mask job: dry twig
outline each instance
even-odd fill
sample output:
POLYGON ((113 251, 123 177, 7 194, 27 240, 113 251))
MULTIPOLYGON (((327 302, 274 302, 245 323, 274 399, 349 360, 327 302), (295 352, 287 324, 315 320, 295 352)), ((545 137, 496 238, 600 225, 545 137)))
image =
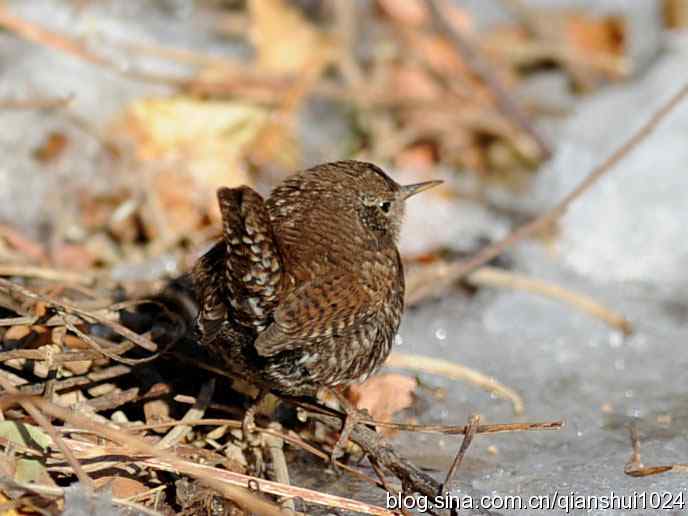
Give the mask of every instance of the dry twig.
POLYGON ((211 379, 201 387, 201 390, 195 404, 183 417, 179 424, 174 426, 156 445, 156 448, 163 449, 171 447, 178 443, 187 435, 191 427, 182 423, 188 420, 194 420, 202 418, 210 403, 215 389, 215 380, 211 379))
POLYGON ((532 126, 527 117, 513 101, 487 63, 480 55, 477 50, 466 41, 463 36, 450 25, 443 14, 437 0, 426 0, 434 24, 443 35, 452 42, 463 60, 472 71, 480 78, 493 94, 495 102, 502 113, 529 136, 537 149, 537 153, 532 153, 544 159, 550 158, 551 152, 542 138, 532 126))
POLYGON ((462 462, 466 452, 472 441, 479 427, 480 417, 479 415, 474 415, 469 418, 469 420, 460 448, 451 465, 447 473, 445 480, 439 493, 440 495, 448 490, 449 485, 462 462))
POLYGON ((385 363, 386 366, 399 368, 439 375, 455 380, 471 383, 503 399, 511 401, 514 413, 518 415, 524 412, 524 402, 521 396, 510 388, 500 383, 494 378, 477 371, 455 363, 440 359, 403 353, 392 352, 385 363))
MULTIPOLYGON (((6 478, 0 477, 0 483, 4 484, 7 488, 19 490, 38 494, 38 495, 50 497, 64 497, 65 491, 63 488, 55 486, 48 486, 34 483, 22 482, 6 478)), ((113 497, 112 500, 113 503, 139 512, 153 516, 163 516, 160 512, 152 510, 143 505, 136 503, 132 500, 113 497)))
POLYGON ((71 101, 73 97, 69 96, 70 97, 46 98, 20 99, 0 99, 0 109, 15 109, 19 110, 28 109, 48 110, 58 108, 66 107, 71 101))
MULTIPOLYGON (((518 273, 504 270, 496 267, 483 266, 467 275, 466 281, 473 286, 481 286, 509 288, 544 296, 566 303, 586 313, 603 321, 627 336, 633 334, 633 326, 624 316, 604 306, 589 296, 571 291, 562 286, 518 273)), ((438 261, 433 263, 419 267, 417 271, 409 276, 406 301, 410 305, 418 303, 436 291, 445 287, 447 283, 447 278, 453 278, 455 267, 460 267, 463 263, 450 263, 443 261, 438 261)))
POLYGON ((181 458, 167 450, 159 450, 142 439, 122 430, 98 423, 41 398, 37 398, 20 395, 9 395, 0 400, 0 410, 17 403, 29 400, 44 412, 79 428, 90 431, 114 442, 120 443, 123 447, 103 447, 80 441, 69 440, 69 444, 78 452, 99 449, 103 456, 112 455, 154 457, 147 459, 140 459, 137 463, 163 470, 183 473, 192 476, 242 507, 257 514, 271 516, 282 515, 281 511, 272 504, 264 501, 239 486, 280 496, 297 497, 309 502, 367 514, 392 515, 389 511, 362 502, 317 492, 307 489, 290 486, 192 462, 181 458))
POLYGON ((653 466, 644 466, 640 459, 640 443, 638 435, 637 426, 633 424, 629 427, 632 450, 631 458, 624 468, 624 474, 635 477, 642 477, 651 476, 663 473, 672 472, 688 473, 688 464, 681 464, 679 463, 667 465, 653 466))
POLYGON ((94 312, 89 312, 69 303, 59 301, 32 291, 3 278, 0 278, 0 292, 4 291, 10 295, 17 295, 22 298, 44 303, 48 307, 55 309, 59 313, 75 316, 88 322, 93 321, 106 326, 116 333, 144 349, 153 352, 157 352, 157 345, 150 340, 139 335, 115 321, 94 312))
MULTIPOLYGON (((288 468, 283 449, 284 445, 284 441, 282 438, 272 434, 266 434, 265 441, 270 453, 274 474, 274 480, 280 483, 289 485, 290 481, 288 468)), ((295 510, 295 504, 293 499, 287 499, 282 502, 282 506, 293 513, 295 510)), ((279 423, 271 423, 271 425, 277 432, 281 429, 279 423)))
POLYGON ((85 472, 71 450, 65 443, 63 439, 43 413, 38 410, 31 398, 26 397, 22 395, 17 395, 17 390, 4 378, 0 375, 0 385, 7 394, 17 396, 17 401, 34 420, 50 436, 54 443, 60 450, 72 468, 80 483, 91 493, 94 488, 94 484, 91 478, 85 472))
POLYGON ((646 123, 641 126, 631 137, 598 166, 555 206, 535 219, 521 226, 501 240, 486 247, 472 258, 462 263, 457 264, 447 273, 447 281, 451 283, 462 278, 472 271, 498 256, 505 250, 519 241, 531 236, 549 226, 564 215, 572 203, 593 186, 620 162, 641 142, 651 134, 673 109, 688 96, 688 83, 686 83, 655 112, 646 123))

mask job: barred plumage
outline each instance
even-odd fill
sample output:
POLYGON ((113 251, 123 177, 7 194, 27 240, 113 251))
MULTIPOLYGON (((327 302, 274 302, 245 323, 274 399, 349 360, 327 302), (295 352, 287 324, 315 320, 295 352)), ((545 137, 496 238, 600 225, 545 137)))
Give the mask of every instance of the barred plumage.
POLYGON ((201 342, 220 357, 229 371, 265 389, 294 395, 313 394, 322 386, 332 387, 365 379, 382 365, 389 353, 403 310, 404 280, 401 260, 396 246, 406 198, 439 182, 400 186, 374 165, 353 160, 320 165, 293 175, 276 188, 266 201, 249 187, 219 189, 218 195, 223 221, 223 239, 201 258, 191 273, 201 307, 196 324, 201 342))

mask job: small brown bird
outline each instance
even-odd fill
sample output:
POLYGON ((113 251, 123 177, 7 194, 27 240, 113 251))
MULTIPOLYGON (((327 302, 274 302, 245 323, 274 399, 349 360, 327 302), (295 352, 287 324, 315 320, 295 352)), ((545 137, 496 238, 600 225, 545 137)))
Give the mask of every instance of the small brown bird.
POLYGON ((199 339, 231 373, 259 387, 263 393, 271 391, 291 395, 314 395, 322 387, 334 388, 366 379, 380 367, 387 357, 400 323, 404 300, 404 275, 397 245, 406 198, 442 183, 437 181, 401 186, 373 164, 356 161, 341 161, 319 165, 293 175, 273 190, 267 201, 249 187, 221 188, 218 194, 223 223, 223 239, 198 261, 191 275, 200 305, 196 325, 199 339))

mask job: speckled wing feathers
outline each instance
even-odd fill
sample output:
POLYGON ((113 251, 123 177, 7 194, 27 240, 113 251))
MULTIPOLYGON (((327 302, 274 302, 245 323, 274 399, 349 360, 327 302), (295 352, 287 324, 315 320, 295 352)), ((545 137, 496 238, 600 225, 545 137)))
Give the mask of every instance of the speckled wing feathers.
POLYGON ((216 271, 224 266, 225 251, 224 244, 219 243, 198 260, 191 275, 199 304, 199 311, 196 321, 196 330, 202 344, 207 344, 215 338, 227 316, 227 310, 224 301, 224 284, 221 277, 216 271))
POLYGON ((235 313, 237 322, 261 330, 271 322, 271 315, 277 303, 282 275, 282 262, 274 241, 269 216, 262 197, 258 193, 247 187, 233 188, 222 188, 217 192, 223 223, 223 239, 226 247, 225 274, 227 297, 235 313))
POLYGON ((314 279, 295 289, 281 302, 274 315, 274 322, 262 333, 257 337, 255 347, 261 356, 271 356, 286 350, 307 347, 309 342, 315 342, 324 337, 346 334, 373 316, 377 308, 374 304, 371 289, 360 282, 353 273, 342 273, 335 276, 325 276, 314 279))

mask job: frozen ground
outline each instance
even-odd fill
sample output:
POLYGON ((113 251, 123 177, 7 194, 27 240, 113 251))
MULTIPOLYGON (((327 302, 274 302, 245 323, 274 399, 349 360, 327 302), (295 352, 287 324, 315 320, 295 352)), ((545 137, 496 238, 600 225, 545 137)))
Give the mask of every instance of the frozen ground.
MULTIPOLYGON (((522 245, 514 252, 515 268, 590 295, 627 316, 638 331, 628 339, 599 322, 558 303, 526 294, 507 291, 484 291, 470 301, 457 296, 408 312, 402 326, 400 351, 429 355, 462 363, 490 374, 519 391, 526 399, 525 421, 566 419, 566 427, 563 431, 477 437, 456 482, 457 490, 475 495, 551 495, 555 494, 598 495, 663 492, 682 493, 688 501, 688 478, 675 473, 637 479, 623 474, 631 453, 628 424, 638 425, 643 463, 650 466, 688 461, 688 397, 686 393, 688 306, 686 264, 688 260, 688 180, 687 167, 688 105, 683 105, 645 142, 598 185, 577 202, 563 220, 555 252, 535 244, 522 245)), ((676 90, 688 66, 688 45, 680 37, 671 42, 669 54, 653 66, 648 75, 634 83, 609 89, 581 102, 572 118, 562 128, 554 161, 540 173, 533 192, 551 205, 571 189, 676 90)), ((445 403, 430 402, 420 418, 424 422, 462 423, 473 413, 480 413, 487 422, 512 421, 510 405, 463 384, 424 377, 431 385, 441 385, 449 391, 445 403)), ((412 460, 446 471, 460 443, 459 439, 412 435, 399 437, 412 460)), ((659 511, 607 511, 611 514, 668 513, 659 511)))
MULTIPOLYGON (((688 217, 688 104, 682 105, 660 129, 600 183, 577 202, 563 220, 555 249, 524 243, 512 252, 515 269, 590 295, 629 318, 638 331, 627 339, 599 322, 554 301, 511 291, 484 290, 470 300, 457 294, 408 312, 403 323, 399 351, 422 354, 459 362, 489 374, 523 394, 527 412, 517 420, 529 421, 566 419, 566 429, 557 432, 477 436, 454 483, 455 489, 473 495, 546 495, 561 494, 594 495, 683 492, 688 504, 688 478, 674 472, 647 478, 631 478, 622 471, 631 454, 627 426, 632 422, 638 426, 643 462, 649 466, 688 461, 688 395, 685 387, 688 356, 683 348, 688 337, 688 217)), ((577 103, 576 111, 554 135, 557 152, 552 162, 541 171, 526 204, 544 209, 566 193, 682 84, 688 69, 688 40, 673 37, 664 56, 636 81, 607 89, 577 103)), ((58 197, 66 179, 91 183, 98 164, 98 145, 62 116, 39 113, 2 111, 0 122, 13 130, 0 133, 0 220, 17 222, 18 211, 25 226, 38 227, 62 201, 58 197), (71 146, 59 169, 38 178, 28 155, 55 128, 65 129, 78 144, 71 146)), ((133 97, 164 92, 164 88, 137 83, 38 48, 18 44, 7 35, 0 35, 0 94, 19 97, 75 95, 73 110, 94 125, 108 119, 133 97)), ((116 12, 94 9, 85 21, 46 1, 7 2, 22 15, 87 38, 126 36, 178 46, 217 49, 217 42, 203 38, 202 24, 194 29, 181 14, 142 16, 123 7, 116 12)), ((509 229, 505 221, 470 203, 424 205, 420 199, 411 204, 402 247, 411 254, 438 243, 460 247, 480 236, 498 237, 509 229)), ((468 385, 423 375, 426 384, 447 388, 447 399, 439 401, 423 393, 413 412, 421 422, 463 424, 470 414, 480 413, 485 423, 514 421, 510 405, 468 385)), ((402 433, 396 441, 410 459, 441 474, 448 467, 461 441, 457 438, 402 433)), ((325 478, 318 485, 380 503, 379 493, 356 492, 357 487, 325 478)), ((296 472, 303 486, 319 467, 296 472)), ((320 134, 310 136, 319 150, 323 145, 320 134)), ((624 511, 628 514, 668 513, 664 511, 624 511)), ((336 123, 331 129, 332 139, 340 139, 336 123)), ((157 70, 176 74, 184 70, 157 70)))
MULTIPOLYGON (((555 301, 511 291, 484 290, 471 300, 458 294, 408 311, 402 324, 400 351, 455 361, 491 375, 523 394, 527 413, 514 419, 510 405, 468 385, 422 374, 427 384, 448 389, 444 402, 425 395, 411 413, 424 423, 463 424, 471 414, 480 414, 483 422, 566 420, 563 431, 482 436, 476 437, 453 486, 453 493, 480 496, 536 495, 623 496, 669 499, 669 494, 681 495, 688 508, 688 477, 677 472, 639 479, 623 474, 631 455, 629 425, 637 426, 641 447, 641 459, 646 466, 688 462, 688 395, 686 391, 688 305, 686 264, 688 260, 688 173, 688 105, 682 104, 657 131, 575 205, 561 222, 560 236, 554 249, 534 243, 522 244, 511 252, 515 269, 589 295, 626 316, 637 330, 629 339, 600 322, 555 301)), ((557 131, 555 158, 539 174, 529 198, 544 209, 561 198, 652 114, 678 88, 688 66, 688 39, 674 36, 667 53, 638 81, 605 90, 580 102, 571 118, 557 131)), ((431 207, 420 202, 410 204, 401 247, 410 254, 439 242, 451 245, 483 235, 497 236, 506 229, 499 219, 477 206, 436 202, 431 207)), ((460 445, 460 438, 404 433, 395 440, 410 459, 443 477, 460 445)), ((688 514, 688 510, 643 510, 571 511, 576 514, 688 514)), ((326 481, 322 484, 346 494, 366 487, 335 484, 326 481)), ((492 511, 528 515, 545 511, 492 511)), ((384 503, 379 494, 369 493, 370 502, 384 503)), ((552 514, 565 513, 562 504, 552 514)))

